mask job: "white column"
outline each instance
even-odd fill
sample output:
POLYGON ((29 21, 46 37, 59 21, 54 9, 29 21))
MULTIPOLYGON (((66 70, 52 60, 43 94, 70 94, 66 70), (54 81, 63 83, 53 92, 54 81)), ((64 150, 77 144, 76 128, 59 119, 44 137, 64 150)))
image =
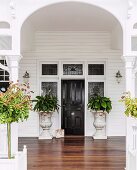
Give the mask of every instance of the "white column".
POLYGON ((19 63, 21 59, 21 56, 7 56, 6 59, 9 70, 10 76, 10 81, 17 82, 17 81, 19 78, 19 63))
MULTIPOLYGON (((6 59, 9 70, 10 76, 10 81, 17 82, 18 78, 19 68, 19 62, 21 58, 20 56, 7 56, 6 59)), ((0 125, 0 158, 2 155, 2 157, 7 155, 7 132, 6 125, 0 125)), ((11 140, 12 154, 15 154, 18 150, 18 125, 17 123, 13 123, 11 129, 12 127, 11 132, 11 140)))
MULTIPOLYGON (((135 97, 135 74, 134 70, 135 62, 135 57, 131 56, 126 56, 125 58, 124 56, 125 62, 125 71, 126 87, 126 92, 130 91, 128 92, 130 92, 132 97, 135 97)), ((131 118, 127 118, 126 134, 126 164, 127 170, 129 170, 129 164, 128 166, 129 162, 129 148, 131 148, 133 143, 133 136, 131 122, 132 124, 131 118)))

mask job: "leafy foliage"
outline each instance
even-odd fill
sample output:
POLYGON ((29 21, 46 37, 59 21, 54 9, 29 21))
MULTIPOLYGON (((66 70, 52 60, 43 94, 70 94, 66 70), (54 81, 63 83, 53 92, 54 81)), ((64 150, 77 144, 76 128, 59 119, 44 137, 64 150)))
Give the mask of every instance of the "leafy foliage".
POLYGON ((94 95, 96 96, 90 97, 88 104, 88 109, 96 111, 104 110, 102 111, 105 112, 109 113, 112 108, 111 102, 109 98, 100 96, 98 95, 94 95))
POLYGON ((125 92, 123 96, 121 98, 120 102, 123 102, 125 105, 125 114, 128 116, 132 116, 136 118, 137 118, 137 98, 131 98, 131 96, 130 92, 125 92))
POLYGON ((33 100, 33 102, 37 102, 36 103, 34 107, 34 111, 43 112, 54 112, 56 110, 58 111, 59 108, 58 101, 57 97, 50 95, 52 94, 47 94, 44 96, 36 96, 36 99, 38 100, 33 100))
POLYGON ((31 92, 29 90, 29 86, 25 84, 21 84, 17 83, 15 84, 11 83, 9 86, 9 87, 5 93, 0 92, 0 123, 3 124, 10 124, 14 122, 23 121, 23 120, 28 118, 29 114, 29 111, 31 108, 32 107, 30 98, 31 98, 30 94, 31 92))

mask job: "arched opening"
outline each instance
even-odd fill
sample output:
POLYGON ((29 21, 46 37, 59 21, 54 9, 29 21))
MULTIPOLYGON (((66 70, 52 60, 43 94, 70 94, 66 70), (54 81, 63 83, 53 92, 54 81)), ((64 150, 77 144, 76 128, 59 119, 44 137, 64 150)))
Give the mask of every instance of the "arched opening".
POLYGON ((4 21, 0 21, 0 29, 9 29, 10 28, 10 24, 9 23, 4 21))
POLYGON ((49 31, 98 31, 100 30, 110 32, 112 38, 111 45, 112 49, 122 49, 123 47, 123 33, 121 25, 117 19, 110 13, 98 7, 89 4, 77 2, 65 2, 61 3, 58 3, 44 7, 38 10, 28 17, 24 23, 23 23, 21 31, 21 51, 27 50, 28 48, 33 51, 34 46, 32 45, 33 37, 36 31, 44 31, 42 30, 49 31), (44 21, 39 18, 43 17, 44 21), (63 11, 63 16, 62 14, 63 11))
MULTIPOLYGON (((124 63, 120 60, 123 53, 123 34, 121 26, 118 20, 110 13, 98 7, 84 3, 74 2, 64 2, 47 6, 33 13, 23 24, 21 32, 21 52, 24 57, 21 64, 20 79, 22 79, 23 73, 27 70, 30 74, 30 79, 32 90, 35 92, 34 95, 41 94, 41 90, 48 88, 53 89, 54 91, 59 97, 60 105, 62 100, 61 95, 61 80, 63 79, 84 80, 85 86, 84 122, 84 135, 91 136, 94 132, 94 128, 91 122, 93 122, 93 116, 91 119, 91 113, 86 109, 89 94, 92 93, 92 89, 99 89, 101 94, 112 98, 114 105, 114 109, 108 118, 108 135, 113 136, 125 135, 125 126, 123 122, 123 128, 119 128, 121 121, 126 122, 122 112, 123 107, 118 103, 119 95, 126 88, 123 79, 119 85, 114 78, 119 69, 124 78, 124 63), (98 74, 98 69, 100 69, 98 74), (93 66, 94 70, 92 71, 93 66)), ((20 135, 29 136, 30 135, 24 133, 31 133, 31 136, 38 136, 38 119, 34 112, 28 121, 20 126, 20 135), (29 131, 25 130, 30 124, 34 125, 29 131)), ((59 115, 59 121, 55 121, 58 119, 58 115, 54 116, 54 121, 52 129, 53 131, 58 128, 61 128, 61 109, 59 115)), ((71 84, 77 84, 77 82, 68 82, 71 84)))

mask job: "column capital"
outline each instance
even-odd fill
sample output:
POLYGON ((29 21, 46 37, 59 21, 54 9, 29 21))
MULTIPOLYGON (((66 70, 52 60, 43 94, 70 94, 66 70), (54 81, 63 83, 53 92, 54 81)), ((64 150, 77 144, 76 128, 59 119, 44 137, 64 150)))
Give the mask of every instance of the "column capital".
POLYGON ((11 55, 7 56, 6 57, 7 64, 9 68, 12 67, 18 67, 19 65, 20 59, 21 61, 22 56, 18 55, 12 55, 10 56, 11 55))
POLYGON ((7 65, 9 70, 10 76, 10 80, 14 82, 17 82, 18 78, 19 68, 19 63, 22 57, 23 56, 17 55, 10 55, 6 56, 7 65))
POLYGON ((7 57, 6 55, 6 60, 13 61, 18 61, 19 62, 21 60, 22 56, 20 55, 8 55, 7 57))

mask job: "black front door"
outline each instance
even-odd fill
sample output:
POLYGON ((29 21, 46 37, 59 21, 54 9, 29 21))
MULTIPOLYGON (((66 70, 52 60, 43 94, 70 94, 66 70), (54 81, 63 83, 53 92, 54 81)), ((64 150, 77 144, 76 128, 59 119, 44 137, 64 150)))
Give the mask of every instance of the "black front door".
POLYGON ((84 80, 62 80, 62 128, 65 129, 65 134, 68 135, 84 135, 84 98, 85 94, 84 89, 84 80))

